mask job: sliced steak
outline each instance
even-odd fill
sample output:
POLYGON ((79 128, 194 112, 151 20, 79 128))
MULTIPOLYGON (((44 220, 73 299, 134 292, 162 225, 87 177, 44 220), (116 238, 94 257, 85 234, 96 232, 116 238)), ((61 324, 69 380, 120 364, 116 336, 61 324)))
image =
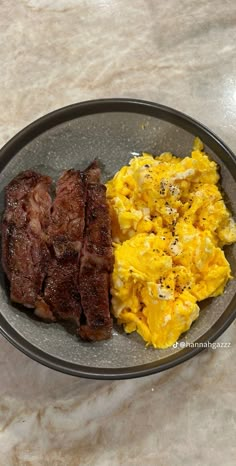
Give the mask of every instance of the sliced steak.
POLYGON ((51 221, 50 225, 48 229, 49 241, 52 247, 52 258, 48 270, 43 297, 38 300, 37 304, 36 314, 40 316, 45 313, 53 315, 56 320, 69 320, 74 321, 79 327, 81 313, 81 309, 78 288, 79 257, 82 245, 85 220, 85 201, 84 184, 82 176, 79 171, 69 170, 62 175, 58 181, 56 191, 56 197, 53 203, 51 221))
POLYGON ((111 338, 112 320, 110 317, 109 306, 109 274, 106 272, 102 272, 92 268, 84 269, 83 272, 80 276, 80 285, 81 301, 83 306, 83 310, 86 318, 86 324, 80 326, 79 334, 82 339, 90 341, 96 341, 111 338))
POLYGON ((77 257, 73 257, 68 261, 59 260, 56 258, 52 259, 49 266, 45 286, 43 298, 39 298, 35 313, 40 317, 47 314, 50 319, 53 315, 53 320, 68 320, 74 322, 79 328, 81 312, 80 299, 77 282, 78 268, 78 264, 77 257))
POLYGON ((84 170, 83 174, 83 178, 86 184, 91 183, 100 183, 101 173, 99 166, 96 160, 95 160, 84 170))
POLYGON ((84 226, 84 220, 85 198, 83 178, 80 172, 72 169, 64 172, 57 182, 56 197, 53 203, 51 221, 48 232, 55 254, 58 259, 64 259, 70 256, 77 256, 80 251, 82 246, 84 226))
POLYGON ((79 287, 81 302, 86 323, 80 327, 79 333, 82 338, 88 340, 99 340, 111 337, 112 322, 109 309, 109 273, 111 272, 113 263, 112 256, 111 226, 107 202, 106 201, 106 188, 100 182, 100 171, 95 161, 85 173, 86 195, 86 218, 84 239, 80 262, 79 283, 79 287))
POLYGON ((83 268, 95 267, 99 270, 104 270, 111 273, 113 264, 112 255, 111 225, 108 207, 106 199, 106 187, 99 183, 88 183, 86 197, 86 227, 83 246, 83 251, 81 259, 80 273, 83 273, 83 268))
POLYGON ((2 260, 3 268, 10 282, 10 286, 11 290, 10 294, 11 300, 22 304, 28 307, 34 307, 38 294, 40 294, 50 258, 49 250, 46 243, 47 239, 47 229, 50 217, 51 199, 49 192, 51 184, 51 180, 48 176, 43 176, 33 171, 29 170, 21 173, 10 182, 5 191, 5 210, 2 225, 2 260))
POLYGON ((35 314, 47 321, 70 320, 76 323, 81 338, 88 340, 101 340, 111 337, 112 321, 109 310, 109 275, 112 269, 112 251, 110 219, 106 199, 106 189, 100 182, 100 170, 95 160, 84 173, 74 170, 68 170, 59 178, 56 189, 56 198, 52 204, 49 192, 52 180, 31 170, 18 174, 6 188, 6 205, 2 226, 2 261, 4 270, 10 282, 11 290, 11 299, 28 307, 35 307, 35 314))

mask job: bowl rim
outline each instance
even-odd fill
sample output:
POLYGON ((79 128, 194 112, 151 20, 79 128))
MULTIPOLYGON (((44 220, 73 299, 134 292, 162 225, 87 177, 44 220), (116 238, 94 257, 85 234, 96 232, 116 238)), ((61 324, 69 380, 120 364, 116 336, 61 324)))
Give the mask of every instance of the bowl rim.
MULTIPOLYGON (((149 116, 166 121, 188 131, 193 135, 197 133, 212 150, 219 155, 230 171, 236 182, 236 159, 233 153, 217 135, 201 123, 187 115, 175 109, 156 103, 139 99, 121 98, 110 98, 85 101, 66 106, 53 111, 35 120, 20 131, 4 145, 0 151, 0 173, 15 154, 36 137, 51 128, 69 120, 89 115, 103 113, 114 112, 135 113, 149 116)), ((11 326, 2 314, 0 308, 0 333, 14 346, 32 359, 52 369, 74 376, 96 379, 125 379, 146 376, 168 369, 188 360, 205 348, 207 343, 212 343, 226 330, 236 317, 236 293, 220 318, 195 342, 199 346, 189 346, 163 359, 136 366, 116 368, 99 368, 72 363, 48 354, 30 343, 11 326)))

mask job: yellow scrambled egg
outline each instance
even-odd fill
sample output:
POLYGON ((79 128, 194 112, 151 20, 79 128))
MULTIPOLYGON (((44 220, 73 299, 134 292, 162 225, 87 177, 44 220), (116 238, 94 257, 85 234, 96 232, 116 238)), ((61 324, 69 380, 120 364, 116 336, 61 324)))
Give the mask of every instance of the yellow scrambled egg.
POLYGON ((222 195, 217 186, 219 176, 216 163, 210 160, 203 150, 203 146, 200 140, 196 137, 191 157, 179 158, 169 153, 164 153, 157 157, 145 153, 131 160, 129 166, 124 166, 107 185, 107 197, 111 212, 113 241, 115 262, 111 280, 112 311, 127 333, 137 331, 147 343, 157 348, 165 348, 174 344, 182 333, 188 330, 199 314, 198 301, 222 294, 227 281, 231 278, 230 267, 221 248, 225 245, 236 241, 236 226, 222 199, 222 195))

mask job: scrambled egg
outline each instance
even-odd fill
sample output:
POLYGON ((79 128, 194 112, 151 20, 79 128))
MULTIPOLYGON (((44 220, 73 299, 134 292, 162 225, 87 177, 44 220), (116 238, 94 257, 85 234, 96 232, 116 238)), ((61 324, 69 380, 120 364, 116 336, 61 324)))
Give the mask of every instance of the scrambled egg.
POLYGON ((128 166, 124 166, 107 185, 107 197, 111 212, 113 241, 115 262, 111 280, 112 310, 127 333, 137 331, 147 343, 157 348, 165 348, 174 344, 182 333, 188 330, 199 314, 198 301, 222 294, 227 281, 231 278, 230 267, 221 248, 225 245, 236 241, 236 226, 222 199, 222 195, 217 186, 219 176, 216 163, 210 160, 203 150, 203 146, 200 140, 196 137, 191 157, 179 158, 167 152, 157 157, 144 153, 139 157, 134 157, 128 166))

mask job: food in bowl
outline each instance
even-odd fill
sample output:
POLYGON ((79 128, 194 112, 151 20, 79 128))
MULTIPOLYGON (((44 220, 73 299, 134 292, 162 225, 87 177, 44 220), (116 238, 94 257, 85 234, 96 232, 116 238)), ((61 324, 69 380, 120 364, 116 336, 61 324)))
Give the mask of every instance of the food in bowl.
POLYGON ((69 320, 74 322, 81 338, 90 341, 110 338, 112 327, 109 306, 109 275, 113 265, 110 220, 104 185, 100 182, 100 169, 95 161, 83 172, 71 169, 63 173, 56 185, 56 195, 53 202, 50 193, 53 179, 30 170, 21 173, 8 184, 5 191, 5 209, 2 225, 2 264, 10 284, 10 297, 12 301, 34 309, 37 316, 48 321, 69 320))
POLYGON ((156 157, 146 153, 132 159, 128 166, 123 166, 107 184, 107 198, 110 207, 114 253, 114 267, 111 278, 112 312, 127 333, 137 331, 148 345, 152 345, 156 348, 166 348, 174 344, 182 333, 187 331, 199 315, 199 301, 222 294, 227 283, 232 278, 230 267, 222 248, 236 241, 236 225, 226 206, 218 186, 219 176, 217 164, 208 157, 204 150, 202 142, 196 137, 191 155, 183 158, 177 157, 167 152, 156 157))
POLYGON ((52 178, 30 170, 21 173, 6 187, 6 205, 2 226, 2 257, 3 267, 10 283, 10 296, 12 301, 34 309, 34 313, 40 318, 49 322, 68 320, 75 323, 77 332, 83 340, 94 341, 110 338, 112 333, 112 318, 110 314, 109 291, 111 295, 111 311, 127 333, 137 331, 148 345, 152 345, 156 348, 165 348, 174 344, 182 333, 187 331, 199 314, 199 301, 222 294, 231 274, 230 266, 224 255, 223 246, 236 241, 236 227, 231 215, 227 209, 218 186, 219 177, 217 165, 204 153, 201 141, 196 137, 191 157, 179 158, 168 152, 155 156, 145 153, 131 159, 129 166, 123 166, 105 186, 100 182, 100 169, 95 161, 83 172, 72 169, 64 172, 57 182, 55 200, 51 199, 52 178))

